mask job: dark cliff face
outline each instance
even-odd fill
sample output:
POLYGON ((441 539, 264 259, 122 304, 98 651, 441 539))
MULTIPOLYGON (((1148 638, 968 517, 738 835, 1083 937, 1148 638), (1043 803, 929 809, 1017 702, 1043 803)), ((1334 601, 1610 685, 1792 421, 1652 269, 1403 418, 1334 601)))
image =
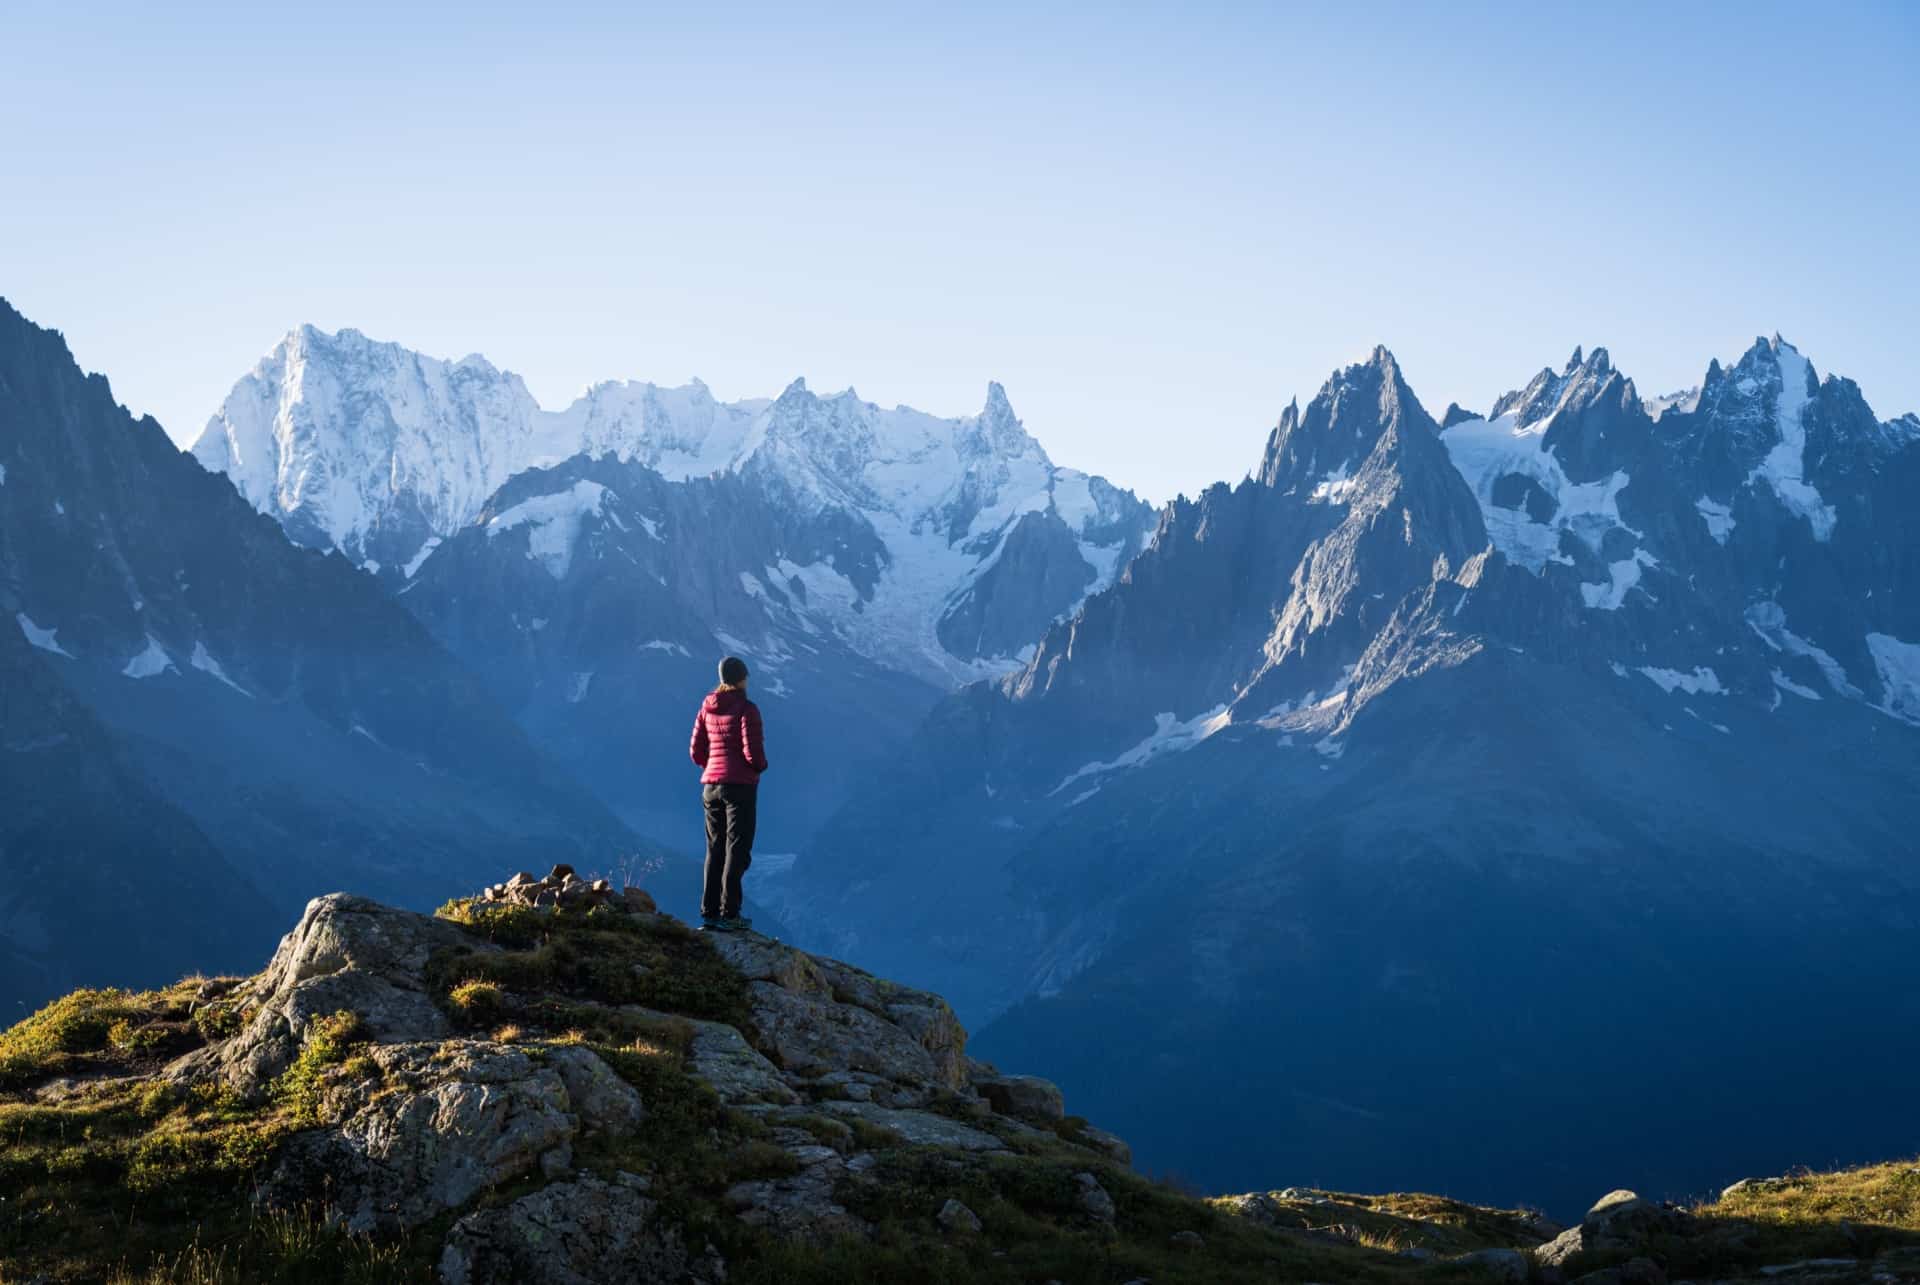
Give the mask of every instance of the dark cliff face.
MULTIPOLYGON (((230 889, 185 913, 180 929, 257 948, 270 931, 236 905, 289 905, 351 878, 413 897, 424 887, 459 887, 464 864, 566 850, 580 859, 632 846, 631 835, 582 792, 560 779, 470 673, 343 559, 293 547, 275 524, 250 509, 227 483, 175 449, 155 422, 131 420, 100 376, 82 376, 60 338, 0 306, 0 614, 44 679, 34 697, 14 693, 15 707, 104 746, 123 787, 179 833, 160 844, 176 856, 149 864, 140 884, 230 889)), ((98 795, 76 785, 45 797, 44 826, 87 832, 98 795)), ((136 974, 102 968, 89 976, 132 981, 178 967, 178 953, 140 963, 136 974)), ((109 899, 138 941, 139 898, 109 899)), ((96 860, 102 855, 82 846, 75 859, 96 860)))
MULTIPOLYGON (((1778 1056, 1781 1031, 1911 1030, 1910 1004, 1883 1022, 1858 997, 1894 975, 1909 995, 1920 973, 1895 942, 1920 919, 1915 772, 1920 769, 1920 536, 1911 513, 1920 439, 1904 421, 1878 422, 1848 380, 1818 376, 1788 343, 1766 340, 1655 419, 1602 349, 1541 374, 1480 417, 1430 421, 1386 354, 1336 374, 1311 404, 1283 415, 1254 478, 1168 507, 1151 542, 1118 583, 1046 633, 1022 674, 960 693, 931 714, 883 807, 846 811, 801 859, 780 903, 809 934, 942 987, 970 1017, 1002 1013, 982 1044, 1059 1075, 1148 1141, 1142 1153, 1224 1187, 1248 1180, 1255 1156, 1283 1155, 1303 1172, 1406 1162, 1393 1181, 1518 1197, 1504 1175, 1560 1166, 1572 1201, 1595 1175, 1565 1153, 1641 1157, 1649 1185, 1680 1193, 1700 1176, 1683 1159, 1738 1143, 1732 1117, 1760 1110, 1821 1116, 1835 1145, 1863 1157, 1898 1097, 1885 1077, 1847 1111, 1828 1112, 1808 1059, 1778 1056), (1154 1104, 1176 1092, 1231 1105, 1245 1146, 1195 1148, 1154 1125, 1154 1104), (1634 1100, 1622 1086, 1646 1044, 1658 1049, 1634 1100), (1123 1085, 1101 1071, 1117 1057, 1155 1069, 1123 1085), (1614 1137, 1603 1123, 1631 1112, 1642 1127, 1614 1137), (1566 1121, 1569 1098, 1611 1104, 1566 1121)), ((1795 1144, 1784 1140, 1750 1163, 1785 1165, 1795 1144)))

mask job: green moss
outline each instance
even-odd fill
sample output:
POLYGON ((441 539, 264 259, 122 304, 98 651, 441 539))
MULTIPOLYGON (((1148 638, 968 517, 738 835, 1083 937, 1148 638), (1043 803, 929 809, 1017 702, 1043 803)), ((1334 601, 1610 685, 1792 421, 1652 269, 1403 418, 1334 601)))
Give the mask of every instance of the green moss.
POLYGON ((350 1011, 340 1010, 330 1017, 315 1020, 298 1057, 270 1086, 270 1096, 286 1108, 294 1125, 309 1126, 320 1123, 325 1073, 329 1068, 343 1063, 360 1033, 360 1018, 350 1011))
POLYGON ((640 1005, 677 1014, 744 1025, 751 1021, 746 981, 699 935, 668 916, 630 914, 603 906, 590 909, 505 906, 467 900, 447 903, 438 913, 476 937, 505 948, 496 952, 448 953, 435 959, 429 978, 443 997, 467 982, 490 982, 507 991, 563 996, 611 1005, 640 1005))

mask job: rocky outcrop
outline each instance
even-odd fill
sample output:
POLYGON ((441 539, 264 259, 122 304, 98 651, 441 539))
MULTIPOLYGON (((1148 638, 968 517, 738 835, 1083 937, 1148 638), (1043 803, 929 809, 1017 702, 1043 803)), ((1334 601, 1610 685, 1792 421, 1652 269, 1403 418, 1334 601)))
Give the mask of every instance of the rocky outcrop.
POLYGON ((309 1038, 315 1023, 341 1012, 353 1013, 368 1036, 382 1044, 439 1040, 451 1031, 447 1018, 428 993, 426 966, 436 951, 475 945, 457 926, 346 894, 331 894, 311 901, 294 931, 283 939, 267 967, 240 999, 239 1009, 252 1014, 238 1035, 188 1056, 169 1070, 171 1077, 183 1083, 213 1074, 244 1094, 256 1094, 291 1064, 309 1038))
POLYGON ((1589 1210, 1579 1225, 1565 1230, 1535 1252, 1536 1260, 1545 1267, 1563 1267, 1578 1255, 1591 1252, 1612 1253, 1644 1249, 1655 1235, 1683 1233, 1691 1217, 1676 1206, 1647 1202, 1632 1191, 1620 1189, 1603 1196, 1589 1210))
POLYGON ((880 979, 842 962, 819 958, 758 934, 726 934, 715 938, 716 948, 750 983, 754 1021, 765 1053, 784 1071, 802 1081, 864 1073, 899 1094, 926 1100, 935 1092, 970 1093, 964 1049, 966 1036, 951 1008, 940 997, 880 979))
MULTIPOLYGON (((466 1041, 374 1046, 369 1056, 384 1075, 329 1105, 343 1114, 338 1123, 300 1135, 284 1147, 262 1195, 268 1203, 292 1207, 320 1194, 331 1217, 356 1232, 405 1230, 461 1206, 482 1191, 537 1168, 559 1174, 571 1167, 571 1144, 586 1122, 559 1069, 509 1047, 466 1041)), ((595 1107, 604 1113, 613 1097, 599 1076, 575 1066, 573 1079, 592 1082, 595 1107)), ((638 1096, 628 1087, 629 1101, 618 1114, 638 1116, 638 1096)), ((579 1060, 599 1060, 581 1050, 565 1050, 579 1060)))
MULTIPOLYGON (((650 1173, 606 1166, 627 1137, 643 1134, 653 1109, 640 1089, 579 1035, 530 1041, 514 1027, 484 1036, 456 1000, 450 967, 467 976, 523 977, 539 952, 492 944, 486 931, 340 894, 315 899, 259 977, 223 996, 240 1028, 167 1068, 173 1083, 220 1082, 252 1100, 298 1099, 312 1125, 281 1146, 256 1192, 266 1206, 319 1208, 328 1220, 355 1233, 402 1234, 464 1211, 445 1238, 439 1272, 449 1285, 503 1282, 722 1281, 726 1266, 703 1240, 698 1250, 663 1208, 650 1173), (489 1191, 530 1182, 534 1189, 505 1204, 473 1209, 489 1191)), ((655 1032, 646 1039, 675 1044, 683 1074, 760 1132, 756 1145, 773 1171, 727 1185, 718 1203, 745 1227, 802 1243, 871 1235, 874 1226, 848 1207, 889 1149, 936 1148, 956 1157, 1012 1154, 1014 1145, 1080 1146, 1088 1161, 1125 1154, 1124 1143, 1093 1130, 1074 1136, 1058 1088, 1039 1078, 1005 1074, 965 1057, 966 1034, 944 1000, 749 932, 696 938, 631 889, 620 895, 558 869, 544 881, 518 875, 470 903, 485 915, 525 906, 592 933, 620 923, 639 940, 652 933, 716 954, 746 1003, 744 1020, 727 1021, 570 996, 561 1023, 655 1032)), ((1090 1169, 1075 1178, 1085 1226, 1112 1229, 1115 1203, 1090 1169)), ((531 1013, 554 997, 525 996, 531 1013)))

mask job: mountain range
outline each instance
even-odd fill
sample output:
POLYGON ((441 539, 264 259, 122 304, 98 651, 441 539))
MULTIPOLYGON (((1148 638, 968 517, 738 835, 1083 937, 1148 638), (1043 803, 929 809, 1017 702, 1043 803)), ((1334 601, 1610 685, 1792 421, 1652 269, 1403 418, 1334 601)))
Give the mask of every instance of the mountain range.
POLYGON ((1844 1154, 1920 1134, 1920 1116, 1892 1070, 1920 1051, 1920 968, 1907 944, 1920 918, 1920 726, 1919 420, 1877 420, 1850 380, 1825 376, 1777 336, 1708 371, 1698 390, 1650 405, 1601 349, 1545 370, 1480 414, 1427 415, 1389 352, 1335 373, 1306 407, 1288 406, 1250 477, 1167 507, 1148 546, 1110 587, 1049 628, 1022 669, 947 697, 894 765, 882 805, 843 811, 780 883, 781 913, 806 937, 945 988, 991 1054, 1041 1068, 1130 1132, 1144 1160, 1225 1188, 1275 1164, 1335 1188, 1360 1176, 1500 1196, 1524 1172, 1565 1201, 1597 1164, 1638 1164, 1644 1186, 1681 1193, 1706 1180, 1684 1157, 1704 1144, 1762 1161, 1844 1154), (1866 1042, 1843 1098, 1819 1070, 1838 1050, 1866 1042), (1173 1094, 1218 1114, 1201 1128, 1159 1109, 1173 1094))
MULTIPOLYGON (((595 866, 688 854, 698 841, 682 738, 721 652, 746 655, 770 730, 761 855, 748 893, 798 940, 948 994, 990 1055, 1046 1073, 1132 1140, 1142 1163, 1222 1191, 1293 1173, 1324 1188, 1396 1186, 1572 1206, 1601 1172, 1662 1194, 1690 1191, 1718 1172, 1872 1156, 1920 1130, 1902 1070, 1920 1050, 1915 771, 1920 757, 1920 418, 1878 419, 1850 380, 1826 375, 1776 335, 1681 393, 1645 398, 1601 348, 1540 371, 1485 409, 1430 415, 1384 347, 1283 411, 1246 478, 1153 509, 1101 479, 1054 465, 993 385, 980 415, 948 420, 791 385, 774 399, 719 403, 703 385, 600 384, 557 413, 481 357, 446 363, 348 331, 295 330, 234 388, 187 459, 75 367, 57 338, 10 314, 0 337, 0 608, 13 617, 5 736, 35 757, 9 776, 8 845, 53 871, 75 853, 101 888, 174 899, 184 916, 76 969, 64 898, 34 878, 9 909, 8 966, 35 987, 175 966, 181 942, 341 884, 417 906, 428 889, 561 852, 595 866), (1847 1093, 1824 1071, 1846 1050, 1847 1093)), ((692 888, 681 866, 657 886, 670 906, 692 888)), ((123 923, 111 896, 86 913, 123 923)))
POLYGON ((691 718, 691 698, 711 682, 714 659, 730 650, 750 657, 783 769, 769 775, 765 849, 793 851, 894 754, 936 699, 966 679, 1006 671, 1048 624, 1112 578, 1151 528, 1150 508, 1102 479, 1054 465, 994 384, 979 415, 947 420, 902 407, 884 411, 848 392, 821 398, 796 379, 777 399, 719 403, 702 384, 600 383, 562 412, 541 411, 518 378, 474 356, 451 364, 347 331, 329 335, 306 326, 288 335, 232 392, 193 450, 299 543, 338 551, 368 571, 478 675, 542 746, 627 822, 670 843, 690 843, 682 739, 659 730, 691 718))

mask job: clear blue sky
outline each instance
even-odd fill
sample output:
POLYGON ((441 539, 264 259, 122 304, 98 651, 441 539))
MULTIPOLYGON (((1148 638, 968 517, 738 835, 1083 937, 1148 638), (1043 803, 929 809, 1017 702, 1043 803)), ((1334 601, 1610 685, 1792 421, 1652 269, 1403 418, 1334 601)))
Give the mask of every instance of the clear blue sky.
POLYGON ((487 5, 133 5, 9 0, 0 19, 0 291, 36 321, 63 329, 84 365, 108 373, 121 399, 190 440, 236 379, 292 325, 351 326, 446 357, 477 351, 521 374, 550 407, 598 378, 705 379, 723 396, 772 395, 791 378, 948 414, 976 410, 994 378, 1059 461, 1102 471, 1156 499, 1246 472, 1285 401, 1385 341, 1435 413, 1452 398, 1478 407, 1579 345, 1605 344, 1646 394, 1696 382, 1707 361, 1779 329, 1826 369, 1856 377, 1883 418, 1920 406, 1920 4, 1094 6, 1041 13, 989 5, 834 7, 487 5))

